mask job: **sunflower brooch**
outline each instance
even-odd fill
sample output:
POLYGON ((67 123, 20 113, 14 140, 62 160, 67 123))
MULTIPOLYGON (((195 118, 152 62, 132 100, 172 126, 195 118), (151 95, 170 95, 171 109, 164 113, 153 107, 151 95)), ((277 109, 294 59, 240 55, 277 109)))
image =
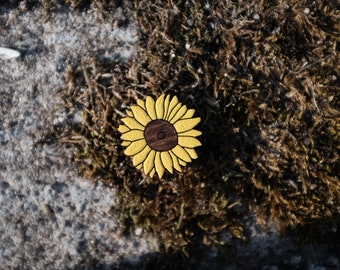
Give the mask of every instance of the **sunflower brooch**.
POLYGON ((193 118, 195 111, 194 109, 189 109, 179 101, 176 96, 172 97, 162 94, 156 101, 148 95, 145 101, 141 100, 137 100, 137 105, 132 105, 127 112, 127 117, 122 119, 124 124, 119 126, 119 132, 121 132, 122 145, 126 147, 124 153, 128 156, 133 156, 132 161, 136 168, 143 169, 144 173, 153 177, 156 171, 160 179, 166 170, 173 174, 173 168, 181 173, 181 166, 185 166, 189 162, 198 157, 194 148, 201 145, 200 141, 194 137, 202 135, 200 131, 193 129, 201 120, 199 117, 193 118))

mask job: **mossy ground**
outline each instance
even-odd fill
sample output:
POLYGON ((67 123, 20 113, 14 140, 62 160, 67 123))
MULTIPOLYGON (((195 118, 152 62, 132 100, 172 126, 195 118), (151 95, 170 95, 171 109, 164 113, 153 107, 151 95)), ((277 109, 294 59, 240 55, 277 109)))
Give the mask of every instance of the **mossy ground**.
MULTIPOLYGON (((340 143, 339 64, 339 4, 335 1, 163 1, 136 1, 134 3, 135 16, 140 26, 140 39, 134 61, 127 63, 102 61, 93 57, 91 61, 69 67, 67 75, 68 88, 60 93, 71 116, 81 109, 84 122, 64 127, 59 142, 71 144, 75 151, 75 159, 85 176, 117 188, 121 204, 121 216, 127 230, 139 227, 159 237, 167 250, 190 250, 191 243, 222 244, 225 234, 245 239, 243 218, 251 213, 255 215, 257 223, 264 225, 274 220, 282 231, 317 223, 319 228, 327 228, 327 222, 338 224, 340 207, 339 158, 340 143), (195 109, 202 120, 199 128, 203 133, 201 139, 203 146, 198 149, 199 159, 187 166, 183 172, 165 176, 163 180, 146 178, 132 166, 130 158, 124 156, 117 129, 126 107, 147 95, 157 97, 163 93, 176 94, 184 104, 195 109)), ((67 1, 77 7, 89 5, 92 1, 67 1)), ((106 9, 106 1, 93 1, 106 9)), ((123 2, 111 1, 116 4, 124 6, 123 2)))

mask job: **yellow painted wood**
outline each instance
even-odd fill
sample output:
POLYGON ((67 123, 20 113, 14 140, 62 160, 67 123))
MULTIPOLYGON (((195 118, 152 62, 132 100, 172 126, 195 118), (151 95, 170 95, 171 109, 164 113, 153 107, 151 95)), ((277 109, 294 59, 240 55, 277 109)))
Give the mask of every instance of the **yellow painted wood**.
POLYGON ((178 158, 183 160, 187 162, 191 162, 191 159, 189 155, 184 149, 184 148, 178 145, 172 149, 171 150, 178 158))
POLYGON ((166 120, 170 119, 169 118, 169 116, 172 111, 179 102, 177 97, 175 95, 171 100, 169 105, 168 108, 166 116, 163 118, 166 120))
POLYGON ((162 119, 164 114, 164 94, 162 94, 156 101, 156 111, 157 119, 162 119))
POLYGON ((121 145, 126 147, 130 145, 131 143, 131 141, 123 141, 121 144, 121 145))
POLYGON ((175 154, 172 153, 172 151, 169 151, 169 153, 172 159, 172 163, 174 168, 179 172, 181 172, 181 168, 179 163, 178 158, 175 154))
POLYGON ((151 150, 152 149, 148 146, 146 146, 141 152, 135 155, 134 154, 133 161, 133 165, 136 166, 143 163, 144 162, 148 155, 151 150))
POLYGON ((143 164, 142 163, 138 165, 137 164, 136 168, 141 170, 143 168, 143 164))
POLYGON ((187 162, 183 161, 184 160, 179 159, 179 164, 182 166, 186 166, 187 162))
POLYGON ((183 147, 193 148, 198 146, 202 146, 201 145, 200 141, 193 137, 178 137, 178 144, 183 147))
POLYGON ((167 170, 172 174, 173 172, 173 162, 171 157, 168 151, 162 151, 164 152, 160 152, 160 155, 162 163, 167 170))
POLYGON ((169 121, 169 119, 172 119, 176 113, 180 110, 181 106, 181 103, 178 103, 172 110, 167 118, 167 121, 169 121))
POLYGON ((198 156, 196 152, 193 148, 185 148, 185 149, 188 153, 192 159, 197 159, 198 157, 198 156))
POLYGON ((146 111, 139 106, 132 106, 131 109, 133 113, 135 119, 144 126, 146 126, 151 120, 151 119, 146 112, 146 111))
POLYGON ((177 132, 179 133, 187 131, 193 128, 199 123, 201 119, 198 116, 197 118, 185 119, 180 120, 175 123, 174 126, 177 132))
POLYGON ((133 117, 133 114, 131 110, 126 110, 126 114, 130 117, 133 117))
POLYGON ((149 174, 152 179, 156 171, 154 170, 156 169, 152 169, 150 173, 149 174))
POLYGON ((143 100, 139 99, 137 99, 137 103, 142 109, 146 110, 145 103, 143 100))
POLYGON ((155 158, 155 169, 160 179, 163 175, 165 170, 163 164, 161 160, 160 152, 156 151, 155 158))
POLYGON ((147 96, 146 99, 146 109, 148 114, 152 120, 158 119, 157 118, 155 106, 155 101, 149 96, 147 96))
POLYGON ((165 120, 169 107, 170 99, 170 95, 168 95, 165 97, 164 106, 164 112, 163 119, 165 120))
POLYGON ((124 133, 130 130, 130 128, 129 128, 125 125, 120 125, 118 129, 118 130, 120 133, 124 133))
POLYGON ((188 109, 184 116, 183 115, 182 119, 192 118, 194 116, 195 110, 193 109, 188 109))
POLYGON ((143 130, 146 128, 138 122, 136 121, 137 120, 131 117, 126 117, 128 118, 123 118, 122 120, 125 124, 127 126, 131 129, 136 129, 143 130))
POLYGON ((143 163, 143 166, 144 172, 146 175, 149 174, 154 167, 155 165, 155 158, 156 152, 154 151, 150 151, 148 155, 143 163))
POLYGON ((143 137, 143 139, 131 142, 131 143, 126 149, 124 152, 126 155, 130 156, 135 155, 143 150, 147 144, 146 143, 145 139, 143 137))
POLYGON ((134 129, 132 130, 131 130, 121 135, 121 139, 123 140, 130 141, 136 141, 144 138, 144 132, 142 130, 138 130, 134 129))
POLYGON ((186 113, 187 109, 187 108, 184 104, 184 107, 183 105, 174 116, 173 118, 169 119, 169 121, 172 125, 173 124, 178 120, 183 117, 183 115, 186 113))
POLYGON ((182 136, 196 137, 202 135, 202 132, 194 129, 192 129, 187 131, 186 131, 178 134, 179 137, 182 136))
MULTIPOLYGON (((172 174, 174 170, 181 172, 182 170, 181 166, 185 166, 194 159, 199 158, 194 148, 202 144, 196 137, 202 134, 200 131, 193 129, 201 120, 199 117, 193 118, 195 111, 194 109, 188 109, 186 106, 181 104, 176 96, 172 97, 169 95, 162 94, 156 101, 152 97, 147 96, 145 101, 141 100, 137 100, 137 105, 132 105, 126 113, 129 116, 122 119, 124 124, 119 126, 118 131, 121 133, 122 145, 126 147, 124 153, 128 156, 132 156, 132 162, 137 169, 143 169, 145 175, 152 177, 157 174, 159 178, 162 178, 166 170, 172 174), (160 120, 157 124, 158 119, 166 121, 174 127, 177 133, 177 138, 174 140, 163 141, 171 148, 164 147, 156 151, 153 144, 153 149, 147 144, 152 142, 150 139, 162 132, 164 133, 164 122, 160 120), (152 129, 149 125, 152 120, 154 125, 152 129), (169 142, 177 142, 174 147, 169 142), (149 128, 147 133, 144 133, 148 126, 149 128), (145 134, 149 134, 146 139, 145 134)), ((171 137, 164 137, 169 139, 171 137)))

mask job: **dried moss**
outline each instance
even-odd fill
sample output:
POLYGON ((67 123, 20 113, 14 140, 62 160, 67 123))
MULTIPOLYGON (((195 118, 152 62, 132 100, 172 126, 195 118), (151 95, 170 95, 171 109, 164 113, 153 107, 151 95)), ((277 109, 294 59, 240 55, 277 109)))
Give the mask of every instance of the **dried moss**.
POLYGON ((74 70, 69 69, 67 79, 69 83, 69 89, 63 99, 68 103, 67 107, 73 110, 78 107, 83 109, 83 124, 73 125, 71 129, 66 131, 60 141, 75 146, 75 160, 79 162, 81 170, 87 177, 104 182, 109 186, 114 186, 118 189, 121 202, 121 216, 128 231, 136 227, 141 227, 146 231, 150 231, 159 235, 163 241, 165 248, 179 250, 188 244, 192 239, 201 235, 196 231, 206 231, 209 235, 212 231, 217 232, 228 226, 238 226, 227 217, 233 212, 232 208, 236 201, 226 197, 223 191, 227 189, 227 183, 214 179, 210 179, 204 168, 198 162, 181 174, 167 175, 163 180, 146 178, 132 165, 130 159, 124 156, 117 129, 121 116, 125 112, 121 110, 136 99, 139 94, 131 80, 127 79, 132 71, 122 64, 118 64, 112 69, 104 73, 97 69, 95 62, 89 66, 74 70), (79 91, 84 88, 84 92, 79 91))
POLYGON ((139 22, 141 38, 135 62, 126 64, 116 63, 107 64, 96 60, 68 70, 69 87, 63 96, 70 111, 83 110, 83 123, 71 126, 60 141, 72 144, 76 150, 75 157, 86 176, 118 188, 126 228, 141 227, 159 236, 167 249, 182 250, 192 241, 202 240, 207 244, 219 244, 223 242, 219 236, 220 231, 243 238, 242 216, 254 212, 258 223, 263 224, 274 219, 282 229, 334 216, 339 212, 340 199, 339 166, 339 73, 337 55, 339 49, 336 35, 339 30, 337 3, 329 1, 276 1, 135 1, 135 15, 139 22), (123 154, 117 129, 125 107, 146 95, 157 96, 164 92, 178 95, 187 106, 195 108, 202 121, 201 125, 203 145, 199 151, 200 158, 181 174, 168 175, 162 180, 145 178, 123 154))

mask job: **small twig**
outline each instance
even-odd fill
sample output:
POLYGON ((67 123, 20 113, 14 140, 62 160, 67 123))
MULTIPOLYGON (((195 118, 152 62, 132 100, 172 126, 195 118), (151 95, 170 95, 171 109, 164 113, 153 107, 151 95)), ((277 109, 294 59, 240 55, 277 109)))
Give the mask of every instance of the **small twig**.
POLYGON ((310 95, 311 93, 313 103, 316 108, 318 113, 320 113, 320 111, 315 98, 315 91, 313 83, 310 79, 311 78, 307 78, 308 88, 310 91, 310 95))
POLYGON ((184 204, 185 206, 184 201, 181 205, 180 211, 180 215, 178 223, 176 227, 177 230, 179 230, 181 226, 183 220, 184 214, 184 204))

